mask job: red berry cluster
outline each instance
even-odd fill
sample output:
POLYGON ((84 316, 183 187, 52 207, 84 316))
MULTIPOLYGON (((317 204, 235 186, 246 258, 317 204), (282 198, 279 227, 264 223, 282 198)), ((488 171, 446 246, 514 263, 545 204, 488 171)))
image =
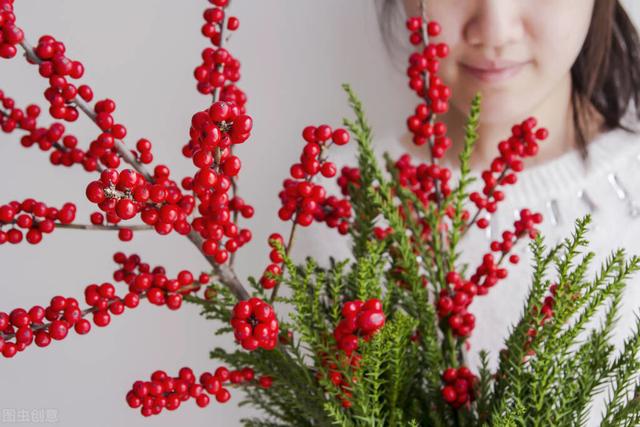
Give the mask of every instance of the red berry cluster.
MULTIPOLYGON (((504 200, 504 193, 497 189, 500 185, 514 185, 517 181, 517 173, 524 169, 523 159, 538 154, 538 142, 547 139, 548 131, 544 128, 534 129, 537 123, 535 118, 531 117, 512 128, 512 135, 506 140, 500 142, 498 146, 500 153, 491 163, 490 169, 483 171, 481 175, 484 182, 482 193, 476 192, 471 193, 469 197, 478 209, 478 212, 485 210, 490 214, 496 212, 498 203, 504 200)), ((489 224, 488 218, 480 218, 477 222, 478 228, 486 228, 489 224)))
MULTIPOLYGON (((334 386, 338 388, 337 398, 341 400, 342 407, 349 408, 353 405, 351 400, 352 394, 351 389, 352 385, 343 373, 347 368, 356 369, 359 367, 362 356, 356 352, 348 355, 340 351, 336 356, 334 361, 326 354, 321 354, 321 364, 328 369, 328 378, 334 386)), ((322 372, 317 372, 316 377, 319 381, 322 377, 322 372)))
MULTIPOLYGON (((126 136, 127 132, 126 128, 121 124, 114 124, 113 114, 116 108, 115 102, 110 99, 105 99, 95 103, 94 108, 94 121, 101 131, 97 138, 90 143, 89 151, 94 155, 100 159, 102 164, 109 168, 116 168, 120 166, 120 156, 117 149, 116 144, 119 144, 118 140, 122 139, 126 136)), ((132 152, 140 163, 147 163, 151 161, 152 157, 148 151, 143 157, 136 152, 132 152)))
POLYGON ((543 317, 542 323, 547 321, 553 317, 554 313, 553 309, 555 305, 555 299, 557 295, 558 287, 557 283, 553 283, 549 288, 549 294, 544 298, 542 306, 540 310, 543 317))
POLYGON ((9 59, 14 57, 17 53, 16 45, 24 39, 23 31, 15 25, 16 16, 13 12, 13 0, 0 0, 0 57, 9 59))
MULTIPOLYGON (((442 158, 451 146, 451 141, 446 135, 447 129, 445 124, 436 120, 435 115, 447 112, 451 91, 437 75, 440 59, 448 56, 449 48, 445 43, 430 43, 428 38, 438 36, 441 30, 439 24, 433 21, 425 22, 420 16, 407 20, 407 27, 411 33, 410 40, 413 45, 424 44, 424 49, 410 55, 408 73, 411 88, 424 100, 407 120, 407 124, 416 145, 429 144, 433 161, 429 164, 412 165, 410 156, 404 154, 395 164, 400 184, 404 187, 410 189, 425 206, 432 201, 440 202, 440 197, 448 197, 451 193, 449 181, 452 175, 450 169, 435 164, 435 159, 442 158)), ((446 277, 447 286, 439 292, 437 307, 440 318, 446 318, 448 325, 456 336, 468 338, 475 326, 475 316, 467 310, 476 295, 484 295, 500 280, 507 276, 507 270, 499 266, 507 255, 510 262, 517 263, 519 259, 517 255, 509 253, 516 242, 527 235, 533 237, 537 234, 536 225, 542 221, 542 215, 525 210, 514 224, 514 231, 504 231, 501 241, 491 242, 490 251, 501 253, 498 261, 491 253, 486 254, 473 275, 467 280, 452 270, 446 277)), ((465 209, 461 212, 465 230, 475 222, 481 229, 489 226, 489 218, 479 218, 482 212, 494 213, 505 195, 497 186, 513 184, 517 181, 516 173, 523 169, 523 159, 536 154, 538 150, 538 141, 548 138, 545 128, 536 129, 536 119, 529 118, 512 128, 511 136, 498 145, 500 155, 492 161, 490 169, 481 173, 484 184, 482 192, 472 192, 469 197, 478 210, 469 223, 470 213, 465 209)), ((421 236, 412 236, 413 240, 421 238, 427 243, 435 230, 431 230, 426 220, 421 219, 421 236)), ((391 230, 379 227, 375 231, 377 238, 384 239, 391 230)), ((443 206, 446 217, 453 220, 455 213, 454 206, 443 206)), ((408 213, 404 207, 398 207, 403 218, 416 213, 410 204, 408 213)), ((438 232, 448 230, 449 223, 442 221, 438 226, 438 232)))
POLYGON ((476 386, 478 379, 467 367, 462 366, 458 368, 448 368, 443 372, 442 379, 444 383, 441 393, 444 401, 456 408, 475 400, 474 386, 476 386))
POLYGON ((97 167, 97 160, 95 156, 78 148, 78 140, 75 136, 65 133, 65 128, 63 124, 55 122, 46 127, 37 127, 37 119, 41 112, 41 108, 34 104, 29 105, 24 111, 16 107, 14 100, 8 97, 0 89, 0 100, 6 112, 0 111, 0 128, 8 134, 18 128, 28 132, 21 137, 21 145, 26 148, 36 145, 43 151, 51 150, 50 159, 51 164, 69 167, 75 164, 82 164, 87 171, 95 171, 97 167))
MULTIPOLYGON (((490 253, 484 255, 481 263, 469 280, 465 280, 460 274, 454 271, 449 272, 446 277, 448 288, 441 290, 437 304, 439 317, 443 318, 448 316, 448 323, 455 335, 462 337, 469 337, 475 325, 475 316, 466 310, 472 302, 476 295, 484 295, 501 280, 505 279, 508 274, 507 268, 500 267, 501 262, 518 240, 527 237, 534 238, 538 231, 534 227, 542 221, 542 216, 538 213, 533 214, 527 209, 523 209, 520 213, 520 218, 514 222, 514 231, 503 231, 503 242, 491 242, 491 250, 501 254, 500 259, 496 261, 494 255, 490 253)), ((517 262, 513 255, 510 258, 511 262, 517 262)))
MULTIPOLYGON (((28 62, 39 65, 39 74, 49 80, 49 87, 44 91, 44 95, 50 105, 49 112, 53 118, 72 122, 78 119, 78 104, 91 102, 94 96, 91 88, 87 85, 76 86, 67 79, 80 79, 84 73, 84 67, 81 62, 70 59, 65 55, 66 47, 62 42, 49 35, 45 35, 39 38, 37 46, 32 49, 26 46, 28 62)), ((116 110, 116 103, 108 98, 95 103, 92 113, 88 108, 83 108, 102 132, 90 145, 88 152, 83 154, 91 160, 87 160, 90 164, 84 166, 88 170, 95 170, 92 163, 98 158, 105 167, 116 168, 120 165, 120 157, 116 148, 117 140, 123 139, 128 132, 122 124, 115 123, 112 113, 116 110)), ((0 18, 0 29, 20 35, 19 39, 23 40, 22 31, 13 25, 14 19, 12 11, 12 2, 3 0, 2 4, 5 10, 1 13, 3 17, 7 14, 7 25, 3 28, 3 22, 0 18)), ((150 151, 150 144, 141 143, 140 153, 132 150, 133 156, 141 163, 150 163, 153 157, 150 151)), ((76 162, 81 162, 80 154, 75 151, 76 162)), ((53 160, 63 162, 63 158, 53 160)), ((10 50, 15 51, 15 47, 11 46, 10 50)), ((71 149, 76 147, 74 143, 71 149)))
MULTIPOLYGON (((50 105, 49 112, 53 118, 72 122, 78 119, 79 104, 91 102, 94 96, 91 88, 87 85, 76 86, 67 79, 80 79, 84 73, 84 67, 81 62, 70 59, 65 55, 66 49, 65 45, 50 35, 43 35, 34 49, 25 46, 28 62, 39 65, 39 74, 48 80, 49 86, 43 93, 50 105)), ((105 99, 95 103, 92 113, 88 107, 83 108, 102 132, 90 145, 88 152, 83 154, 90 158, 87 170, 95 170, 92 164, 95 159, 99 159, 102 164, 110 168, 117 168, 120 164, 120 157, 116 148, 117 140, 123 139, 127 133, 126 127, 115 122, 112 114, 117 106, 113 100, 105 99)), ((2 0, 0 4, 5 9, 0 12, 0 51, 10 51, 9 57, 15 56, 15 44, 23 39, 22 31, 14 25, 15 19, 12 12, 12 1, 2 0)), ((150 151, 150 144, 141 143, 140 153, 132 150, 133 156, 141 163, 150 163, 153 157, 150 151)), ((76 162, 81 162, 80 154, 75 151, 76 162)), ((53 160, 63 162, 62 158, 53 160)), ((71 149, 76 147, 74 143, 71 149)))
MULTIPOLYGON (((134 299, 141 296, 146 296, 150 303, 160 306, 165 305, 172 310, 177 310, 182 306, 183 296, 200 290, 201 286, 209 282, 209 275, 201 274, 196 280, 191 272, 186 270, 180 271, 176 278, 168 278, 164 267, 158 266, 151 268, 149 264, 143 263, 138 255, 134 254, 127 256, 123 253, 119 252, 114 255, 114 261, 121 266, 114 274, 114 281, 119 282, 125 282, 128 286, 129 293, 124 299, 126 303, 127 296, 134 299)), ((87 301, 91 306, 95 300, 92 296, 91 303, 87 297, 87 301)))
POLYGON ((32 307, 28 310, 17 308, 8 313, 0 312, 0 348, 4 357, 11 358, 18 352, 24 351, 27 347, 34 343, 40 347, 46 347, 54 340, 61 340, 66 337, 70 328, 74 327, 77 333, 82 335, 88 332, 90 328, 89 322, 81 317, 85 314, 80 310, 78 302, 75 298, 66 298, 62 296, 56 296, 51 299, 50 303, 46 308, 38 305, 32 307), (47 320, 51 323, 43 323, 47 320))
MULTIPOLYGON (((49 111, 52 117, 74 122, 78 116, 78 110, 75 104, 81 100, 85 102, 92 102, 94 94, 91 88, 87 85, 81 85, 77 87, 67 81, 67 77, 78 80, 84 73, 84 66, 78 61, 74 61, 65 56, 65 45, 61 42, 56 40, 51 36, 47 35, 40 38, 38 44, 33 51, 37 57, 40 75, 48 79, 50 86, 43 92, 50 105, 49 111)), ((116 102, 108 98, 95 103, 90 117, 101 130, 101 134, 90 143, 89 154, 93 157, 98 158, 102 164, 109 168, 117 168, 120 164, 120 156, 115 145, 127 135, 127 130, 124 125, 116 123, 113 117, 116 107, 116 102)), ((139 149, 141 153, 131 150, 138 162, 145 164, 152 162, 153 157, 150 151, 151 145, 142 143, 139 149)))
POLYGON ((341 189, 342 195, 347 196, 349 195, 349 185, 352 185, 356 188, 360 188, 361 184, 361 176, 360 169, 356 167, 342 166, 340 175, 337 180, 337 183, 341 189))
POLYGON ((379 240, 383 240, 387 238, 393 231, 393 228, 388 226, 387 227, 375 226, 373 230, 374 237, 379 240))
POLYGON ((41 242, 44 233, 47 234, 52 232, 55 228, 56 222, 63 224, 70 224, 75 219, 76 207, 74 203, 65 203, 61 209, 49 207, 44 203, 30 198, 21 202, 13 201, 5 205, 0 205, 0 245, 8 242, 14 244, 20 243, 23 239, 24 233, 22 230, 26 230, 26 241, 32 244, 37 244, 41 242), (9 230, 2 230, 8 226, 12 227, 9 230))
MULTIPOLYGON (((194 196, 183 194, 176 183, 170 179, 170 170, 165 166, 159 165, 154 168, 153 184, 149 182, 139 173, 131 169, 127 169, 120 171, 113 169, 107 169, 102 172, 99 180, 91 182, 86 189, 86 196, 91 202, 96 203, 101 210, 106 213, 106 220, 111 223, 116 224, 123 220, 133 219, 139 212, 143 222, 154 227, 159 234, 165 235, 174 230, 180 234, 185 235, 191 231, 191 226, 188 221, 188 217, 194 210, 194 196)), ((102 223, 103 217, 93 214, 92 223, 102 223)))
POLYGON ((371 299, 365 302, 360 300, 347 301, 342 308, 342 314, 343 318, 339 323, 336 328, 333 335, 339 349, 350 355, 358 349, 359 343, 359 337, 368 340, 385 325, 386 318, 382 308, 382 302, 378 299, 371 299))
MULTIPOLYGON (((558 283, 553 283, 549 288, 549 292, 544 298, 540 309, 536 306, 533 307, 532 314, 540 319, 539 322, 533 321, 527 331, 527 337, 523 347, 527 353, 525 359, 536 354, 535 350, 532 347, 532 343, 539 331, 544 325, 546 323, 552 319, 554 315, 554 311, 553 309, 555 305, 558 289, 558 283)), ((580 298, 580 294, 570 296, 574 299, 580 298)))
MULTIPOLYGON (((413 114, 407 118, 407 126, 412 135, 413 143, 418 146, 428 144, 432 160, 430 164, 412 165, 410 156, 406 155, 400 157, 395 165, 399 172, 400 184, 410 189, 424 205, 443 197, 447 197, 451 192, 449 181, 452 175, 450 169, 436 165, 434 160, 443 158, 452 145, 451 139, 447 135, 446 123, 436 120, 436 115, 446 113, 449 108, 450 89, 437 74, 440 66, 440 60, 448 56, 449 48, 445 43, 432 43, 429 38, 438 36, 442 30, 436 21, 427 21, 420 17, 412 17, 407 20, 406 26, 410 33, 409 39, 412 45, 424 45, 423 49, 410 54, 408 67, 409 87, 424 101, 417 105, 413 114)), ((400 212, 404 215, 410 215, 410 212, 400 212)), ((428 229, 425 224, 422 228, 428 229)))
MULTIPOLYGON (((451 191, 449 181, 452 175, 450 169, 435 164, 435 159, 442 158, 451 146, 451 141, 446 135, 447 129, 445 124, 436 120, 435 115, 447 112, 451 91, 437 75, 440 60, 448 55, 449 49, 445 43, 431 43, 428 38, 438 36, 441 30, 438 22, 427 22, 418 16, 407 20, 411 44, 416 45, 424 44, 424 49, 410 55, 408 73, 411 88, 424 100, 406 122, 416 145, 429 144, 433 161, 429 164, 412 165, 409 155, 401 156, 395 164, 400 185, 411 190, 424 205, 450 195, 451 191)), ((500 280, 507 276, 507 270, 499 266, 507 255, 511 263, 519 262, 518 255, 508 255, 515 243, 522 237, 536 235, 535 226, 542 221, 542 215, 525 210, 514 224, 514 231, 504 231, 501 241, 491 242, 490 250, 501 254, 497 261, 491 253, 486 254, 473 275, 467 280, 454 271, 448 273, 446 280, 447 286, 440 291, 437 303, 439 317, 445 319, 456 336, 469 337, 475 325, 475 316, 467 310, 476 295, 484 295, 500 280)), ((470 213, 464 208, 462 212, 463 229, 477 222, 478 228, 486 228, 489 223, 487 218, 479 218, 483 210, 493 214, 506 195, 497 186, 516 183, 516 173, 523 169, 523 159, 536 154, 538 150, 538 141, 547 138, 546 128, 535 129, 536 120, 530 117, 512 128, 511 137, 499 144, 500 155, 491 163, 491 168, 481 174, 485 185, 481 192, 471 193, 470 198, 477 208, 476 214, 469 223, 470 213)), ((428 242, 435 231, 423 218, 420 224, 422 235, 410 237, 428 242)), ((378 226, 374 232, 378 239, 384 239, 392 230, 378 226)), ((398 207, 403 218, 416 215, 415 206, 409 205, 409 212, 403 207, 398 207)), ((456 211, 452 205, 444 206, 445 218, 453 219, 456 211)), ((442 220, 438 225, 438 232, 447 230, 450 224, 442 220)), ((344 186, 349 180, 343 179, 344 186)))
POLYGON ((426 206, 429 201, 435 201, 437 196, 436 189, 445 197, 448 197, 451 193, 451 189, 449 184, 452 174, 450 169, 434 164, 429 164, 423 163, 413 166, 410 155, 404 154, 396 161, 394 165, 398 172, 398 178, 400 185, 412 191, 422 203, 426 206))
MULTIPOLYGON (((204 372, 197 381, 192 368, 184 367, 180 369, 177 377, 172 377, 162 370, 155 371, 151 376, 150 381, 136 381, 126 395, 126 401, 131 408, 140 408, 141 414, 146 417, 159 414, 165 409, 172 411, 178 409, 183 402, 193 398, 198 406, 203 408, 209 405, 210 401, 209 395, 213 395, 218 403, 225 403, 230 399, 231 395, 225 385, 231 385, 235 386, 250 383, 256 380, 254 370, 248 367, 238 370, 230 370, 224 367, 218 367, 214 373, 204 372)), ((264 388, 270 388, 273 380, 268 376, 263 376, 257 379, 257 383, 264 388)))
POLYGON ((203 14, 204 22, 201 31, 204 36, 208 38, 213 46, 205 48, 202 53, 202 63, 194 69, 194 76, 197 82, 197 90, 203 94, 210 94, 215 90, 221 90, 219 99, 224 101, 233 102, 242 109, 246 101, 246 95, 235 84, 240 78, 240 62, 225 49, 221 47, 223 30, 234 31, 239 28, 239 19, 232 16, 225 20, 226 15, 225 8, 229 5, 229 0, 216 0, 212 2, 215 7, 206 9, 203 14))
POLYGON ((34 51, 39 60, 39 72, 41 76, 49 80, 49 86, 45 91, 45 97, 50 103, 49 111, 52 117, 71 122, 77 120, 79 115, 77 107, 71 104, 78 95, 87 102, 91 101, 93 94, 89 86, 77 86, 68 82, 67 78, 80 79, 84 73, 84 67, 81 62, 72 60, 65 55, 66 48, 64 44, 49 35, 40 37, 34 51))
POLYGON ((439 59, 447 57, 450 48, 444 43, 432 43, 428 41, 428 37, 437 37, 441 32, 440 26, 436 21, 425 22, 422 18, 412 17, 407 20, 407 27, 410 32, 410 40, 413 45, 425 44, 424 49, 410 54, 407 72, 410 87, 424 102, 417 106, 414 113, 407 120, 408 129, 413 135, 413 141, 418 147, 429 142, 432 158, 442 158, 452 144, 450 139, 446 137, 446 127, 444 123, 435 121, 435 115, 446 113, 449 107, 448 102, 451 95, 451 89, 443 83, 441 78, 436 75, 439 69, 439 59))
POLYGON ((279 280, 282 273, 282 264, 284 260, 280 253, 278 251, 275 244, 276 241, 286 249, 285 243, 283 237, 278 233, 272 233, 269 237, 268 241, 271 248, 270 255, 271 263, 266 268, 260 280, 260 283, 264 289, 271 289, 275 287, 279 280))
MULTIPOLYGON (((90 103, 93 99, 93 92, 89 86, 83 85, 77 87, 72 83, 67 82, 67 78, 80 79, 84 73, 84 67, 81 62, 72 60, 65 56, 65 47, 63 43, 48 35, 40 37, 38 44, 33 50, 38 59, 40 76, 49 79, 49 86, 43 94, 50 104, 49 112, 53 118, 69 121, 75 121, 78 117, 78 109, 74 104, 79 99, 90 103)), ((95 103, 92 118, 102 132, 89 146, 89 153, 100 160, 103 165, 110 168, 117 168, 120 164, 120 157, 116 148, 117 140, 123 139, 127 134, 127 129, 121 124, 115 123, 113 116, 117 104, 111 99, 105 99, 95 103)), ((148 153, 144 158, 139 159, 143 164, 152 160, 148 153)))
MULTIPOLYGON (((503 238, 502 242, 492 242, 490 246, 491 250, 500 254, 500 258, 497 262, 493 254, 485 254, 482 262, 470 278, 470 280, 478 286, 478 294, 481 295, 488 293, 489 289, 499 281, 507 277, 507 270, 499 267, 500 262, 507 256, 508 252, 520 239, 528 237, 535 238, 538 233, 536 226, 542 222, 543 218, 540 213, 533 213, 528 209, 524 209, 520 211, 520 218, 514 221, 514 230, 503 232, 503 238)), ((512 258, 512 262, 516 260, 512 258)))
POLYGON ((446 278, 447 284, 454 290, 443 289, 440 294, 437 304, 439 317, 443 318, 449 315, 448 323, 454 334, 461 337, 469 337, 475 325, 475 316, 466 310, 478 293, 478 286, 471 281, 465 280, 456 272, 451 271, 447 274, 446 278))
POLYGON ((147 138, 142 138, 137 141, 136 146, 138 153, 134 153, 140 163, 147 164, 151 163, 153 160, 153 155, 151 150, 152 148, 152 144, 147 138))
POLYGON ((259 347, 268 350, 274 349, 277 343, 279 328, 278 322, 273 308, 267 303, 258 298, 253 297, 248 300, 238 302, 234 307, 233 312, 233 316, 230 322, 233 328, 235 337, 241 344, 243 348, 249 351, 255 350, 259 347))
MULTIPOLYGON (((446 136, 447 128, 443 122, 436 122, 432 125, 430 122, 431 118, 427 104, 419 104, 415 110, 415 114, 409 117, 408 122, 409 130, 414 134, 413 139, 414 143, 419 146, 427 143, 433 137, 433 146, 431 153, 434 158, 443 158, 448 150, 452 145, 452 140, 446 136)), ((438 77, 433 77, 434 80, 439 79, 438 77)), ((434 93, 431 89, 429 92, 434 93)))
POLYGON ((130 291, 123 297, 119 297, 113 284, 105 282, 100 285, 92 284, 85 288, 84 295, 88 308, 81 310, 77 299, 60 296, 53 297, 46 308, 36 305, 27 310, 18 307, 9 313, 0 312, 0 349, 4 357, 10 358, 34 343, 39 347, 46 347, 54 340, 63 340, 72 328, 80 335, 88 333, 91 328, 91 323, 83 317, 92 314, 93 323, 100 327, 107 326, 111 320, 111 315, 121 315, 126 308, 132 309, 138 306, 141 298, 146 298, 154 305, 164 305, 173 310, 180 308, 184 294, 197 291, 201 285, 208 282, 208 276, 202 275, 199 279, 199 283, 195 284, 193 276, 189 271, 181 271, 176 279, 167 279, 163 267, 157 267, 151 270, 148 264, 141 263, 137 255, 126 256, 121 253, 115 253, 114 260, 123 266, 114 273, 114 280, 127 282, 130 291))
POLYGON ((336 165, 322 157, 325 150, 333 144, 344 145, 348 143, 350 138, 349 133, 344 129, 337 129, 333 131, 328 125, 322 125, 317 127, 309 126, 304 129, 302 135, 306 143, 300 158, 300 162, 291 166, 290 171, 291 178, 285 179, 283 183, 283 189, 279 194, 282 204, 278 214, 280 219, 284 221, 294 220, 297 225, 308 226, 314 221, 324 222, 331 228, 337 228, 341 235, 348 233, 350 225, 348 220, 352 214, 349 199, 339 199, 334 196, 327 197, 325 187, 311 182, 318 173, 327 178, 332 178, 337 174, 336 165))
MULTIPOLYGON (((425 163, 414 165, 410 156, 406 154, 401 156, 394 164, 398 181, 401 186, 411 191, 425 208, 431 201, 438 201, 440 194, 447 198, 451 193, 449 181, 452 175, 449 169, 433 163, 429 164, 425 163)), ((407 203, 408 211, 404 205, 397 206, 401 218, 413 217, 419 228, 419 235, 411 235, 410 239, 413 244, 423 244, 432 239, 432 231, 428 220, 421 215, 413 203, 407 203)), ((373 231, 375 237, 379 240, 384 240, 394 231, 391 227, 376 226, 373 231)), ((454 219, 455 211, 453 205, 449 205, 444 208, 445 215, 451 219, 454 219)), ((448 231, 449 224, 442 219, 437 227, 439 231, 448 231)), ((468 210, 462 209, 462 220, 467 221, 470 217, 468 210)))
MULTIPOLYGON (((352 394, 350 390, 351 386, 349 379, 343 373, 346 368, 356 369, 360 366, 361 355, 357 352, 360 337, 367 341, 384 326, 386 318, 382 310, 382 302, 377 299, 371 299, 365 302, 359 300, 347 301, 342 308, 343 319, 339 322, 333 334, 339 352, 331 359, 328 354, 320 354, 322 366, 328 368, 328 380, 339 389, 337 396, 341 401, 341 405, 346 409, 352 406, 351 398, 352 394)), ((321 378, 322 374, 318 371, 317 378, 321 378)))
MULTIPOLYGON (((504 231, 502 234, 502 241, 491 241, 490 248, 493 252, 499 253, 503 256, 507 255, 515 244, 522 238, 528 236, 533 239, 537 236, 538 232, 535 226, 541 224, 543 219, 542 214, 538 213, 533 213, 528 209, 524 209, 520 211, 520 219, 514 222, 514 231, 504 231)), ((509 261, 514 264, 519 263, 519 258, 516 254, 509 255, 509 261)))
POLYGON ((230 197, 229 192, 241 168, 241 160, 232 154, 232 147, 237 144, 241 144, 249 138, 252 127, 252 118, 242 113, 235 104, 222 101, 217 101, 206 111, 198 112, 193 116, 189 143, 183 147, 183 154, 192 159, 193 163, 198 169, 194 176, 186 178, 182 183, 184 188, 193 191, 198 200, 198 212, 200 216, 195 218, 192 224, 194 229, 205 239, 202 248, 205 253, 213 257, 215 261, 221 264, 226 262, 229 255, 251 240, 251 232, 247 229, 239 229, 234 216, 239 213, 245 218, 251 218, 254 213, 253 207, 247 204, 239 197, 230 197))

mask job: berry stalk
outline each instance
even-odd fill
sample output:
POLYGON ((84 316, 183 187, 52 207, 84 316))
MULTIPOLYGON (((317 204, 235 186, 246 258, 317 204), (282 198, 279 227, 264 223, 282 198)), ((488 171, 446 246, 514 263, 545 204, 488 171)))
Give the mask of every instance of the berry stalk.
MULTIPOLYGON (((153 182, 151 173, 139 162, 137 160, 127 148, 122 140, 118 138, 115 138, 115 148, 124 161, 129 164, 149 182, 153 182)), ((97 115, 85 101, 78 96, 76 96, 70 102, 75 105, 83 112, 99 127, 100 126, 97 120, 97 115)), ((41 64, 43 61, 38 56, 31 45, 24 38, 20 43, 20 45, 23 49, 28 60, 36 64, 41 64)))

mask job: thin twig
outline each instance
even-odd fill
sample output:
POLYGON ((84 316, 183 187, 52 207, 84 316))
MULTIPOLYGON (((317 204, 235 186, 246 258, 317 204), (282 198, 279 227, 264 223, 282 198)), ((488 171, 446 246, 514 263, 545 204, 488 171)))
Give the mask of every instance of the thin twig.
MULTIPOLYGON (((425 49, 429 44, 429 36, 428 34, 425 1, 420 1, 420 12, 422 20, 421 31, 425 49)), ((427 107, 431 106, 431 100, 428 95, 430 80, 430 75, 427 69, 423 73, 425 95, 424 96, 424 100, 427 107)), ((438 164, 437 159, 433 155, 434 140, 435 138, 433 133, 429 136, 428 145, 430 149, 430 159, 432 164, 438 164)), ((432 127, 435 122, 435 115, 431 110, 429 113, 429 122, 432 127)), ((437 181, 436 186, 437 188, 437 181)))
MULTIPOLYGON (((294 241, 295 233, 297 226, 297 212, 296 215, 293 219, 292 226, 290 230, 290 233, 287 245, 285 249, 285 253, 288 258, 292 246, 294 241)), ((270 299, 270 302, 272 305, 275 299, 282 280, 278 280, 272 292, 270 299)), ((286 268, 286 263, 282 268, 282 274, 283 276, 286 268)))
MULTIPOLYGON (((475 214, 470 221, 466 224, 464 229, 461 234, 461 239, 465 236, 468 230, 474 225, 480 214, 485 208, 478 208, 475 214)), ((505 167, 501 174, 498 178, 494 187, 490 190, 488 196, 487 194, 487 199, 491 197, 502 180, 506 173, 509 169, 509 167, 505 167)))
MULTIPOLYGON (((222 22, 220 24, 220 40, 218 48, 223 48, 228 39, 224 37, 225 30, 228 20, 228 16, 226 10, 225 11, 222 22)), ((219 101, 220 89, 219 87, 214 87, 212 94, 212 103, 219 101)), ((233 197, 235 197, 238 191, 236 178, 231 176, 232 192, 233 197)), ((218 147, 215 154, 215 162, 217 167, 219 167, 220 157, 220 152, 218 147)), ((229 265, 232 267, 235 261, 236 252, 233 252, 230 257, 229 265)), ((215 72, 221 72, 223 67, 222 63, 216 65, 215 72)), ((238 215, 237 210, 233 214, 233 222, 237 225, 238 215)), ((229 7, 231 2, 229 1, 225 9, 229 7)))
POLYGON ((133 225, 129 226, 107 225, 80 224, 70 223, 72 224, 62 224, 56 223, 55 226, 57 228, 61 228, 81 230, 89 230, 112 231, 125 230, 138 231, 145 231, 155 229, 151 226, 147 225, 133 225))
POLYGON ((230 289, 239 300, 245 300, 249 298, 249 294, 238 278, 235 271, 227 264, 217 264, 214 259, 204 254, 202 247, 203 243, 203 239, 199 234, 192 230, 187 236, 202 253, 214 270, 214 275, 226 286, 230 289))
MULTIPOLYGON (((220 40, 218 48, 223 48, 224 44, 228 41, 228 36, 225 40, 224 34, 228 19, 227 11, 232 1, 228 1, 222 21, 220 24, 220 40)), ((232 195, 234 197, 238 194, 238 189, 236 177, 231 177, 232 195)), ((214 87, 212 94, 212 103, 218 102, 220 93, 220 87, 214 87)), ((236 252, 233 252, 230 257, 229 263, 230 267, 233 267, 235 260, 236 252)), ((238 212, 234 210, 233 217, 233 223, 238 224, 238 212)), ((219 157, 219 149, 217 149, 215 158, 217 167, 219 167, 220 158, 219 157)), ((216 65, 216 72, 221 72, 223 67, 222 63, 216 65)))
MULTIPOLYGON (((236 197, 238 193, 238 186, 236 181, 236 177, 232 177, 231 180, 232 198, 236 197)), ((232 219, 234 224, 238 224, 239 215, 238 214, 238 210, 233 211, 233 219, 232 219)), ((237 251, 231 254, 229 263, 231 267, 233 267, 237 251)))

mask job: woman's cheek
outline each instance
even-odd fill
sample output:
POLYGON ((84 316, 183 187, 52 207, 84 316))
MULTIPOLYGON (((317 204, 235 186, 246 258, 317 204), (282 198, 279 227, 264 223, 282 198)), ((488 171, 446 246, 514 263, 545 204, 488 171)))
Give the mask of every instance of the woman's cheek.
POLYGON ((536 11, 530 10, 527 15, 527 24, 533 49, 538 57, 538 61, 542 68, 561 74, 569 70, 577 58, 587 36, 591 22, 594 0, 571 0, 555 1, 544 0, 536 11))

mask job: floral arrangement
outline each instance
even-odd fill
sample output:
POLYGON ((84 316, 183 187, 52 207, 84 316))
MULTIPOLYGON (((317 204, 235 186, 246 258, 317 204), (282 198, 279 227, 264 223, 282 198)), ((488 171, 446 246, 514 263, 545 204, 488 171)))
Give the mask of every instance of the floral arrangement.
POLYGON ((499 155, 481 175, 483 190, 469 193, 472 178, 469 164, 480 118, 480 94, 471 103, 457 181, 442 160, 453 145, 439 116, 447 112, 451 91, 438 75, 440 61, 448 55, 448 45, 437 42, 440 24, 423 16, 408 18, 409 41, 415 48, 408 60, 407 77, 419 101, 406 122, 415 143, 431 154, 428 163, 415 163, 407 154, 395 160, 386 155, 384 172, 372 150, 372 133, 361 104, 349 85, 343 85, 354 114, 339 127, 322 124, 303 128, 300 158, 283 181, 279 219, 291 225, 288 237, 273 232, 268 241, 269 260, 257 278, 239 279, 233 268, 238 251, 253 238, 243 223, 254 215, 254 207, 240 197, 236 182, 243 166, 233 148, 251 140, 252 117, 246 113, 247 95, 239 88, 240 62, 225 46, 231 34, 239 29, 239 19, 229 15, 229 0, 210 0, 201 31, 209 42, 194 73, 197 90, 212 102, 205 110, 195 112, 182 154, 193 161, 194 173, 176 181, 167 165, 155 164, 150 140, 128 141, 126 126, 116 120, 116 103, 109 98, 95 99, 92 87, 80 83, 85 71, 81 62, 67 56, 65 44, 50 35, 42 35, 35 46, 29 45, 13 11, 13 0, 0 0, 0 58, 13 59, 20 49, 50 86, 43 92, 53 124, 38 124, 43 109, 34 103, 21 109, 6 92, 0 92, 0 127, 5 134, 19 133, 21 145, 49 151, 52 166, 82 167, 93 177, 87 180, 86 199, 97 207, 88 224, 76 223, 76 205, 69 202, 58 208, 30 198, 0 205, 0 244, 39 244, 45 236, 60 228, 113 229, 124 243, 131 240, 138 229, 154 229, 159 236, 178 232, 198 247, 210 270, 198 274, 185 270, 172 274, 135 254, 115 253, 113 281, 87 285, 82 298, 54 296, 47 305, 0 312, 0 351, 7 360, 34 346, 44 347, 75 334, 84 335, 145 301, 177 311, 185 301, 201 306, 203 316, 216 321, 219 334, 232 333, 238 345, 232 350, 217 348, 210 355, 223 365, 198 375, 186 366, 175 375, 159 370, 134 382, 125 399, 145 417, 175 410, 192 398, 199 407, 229 401, 231 391, 242 390, 248 403, 263 409, 262 418, 243 420, 247 426, 316 425, 372 426, 395 425, 456 426, 585 425, 593 402, 603 390, 609 390, 601 425, 640 425, 639 372, 640 335, 637 328, 618 351, 609 343, 626 280, 639 268, 639 259, 615 250, 592 280, 585 277, 594 253, 583 253, 590 217, 577 220, 575 234, 557 246, 547 248, 537 228, 543 216, 524 208, 512 227, 491 243, 474 268, 459 263, 462 239, 469 232, 489 226, 485 213, 494 213, 505 198, 505 187, 516 184, 525 159, 535 155, 548 134, 533 117, 513 126, 507 138, 499 143, 499 155), (520 262, 512 248, 531 238, 534 272, 520 320, 511 329, 495 371, 489 370, 488 355, 481 351, 482 366, 465 366, 466 341, 477 323, 471 304, 508 278, 506 263, 520 262), (297 266, 290 257, 296 230, 318 221, 351 239, 353 259, 334 260, 325 268, 312 258, 297 266), (338 169, 328 158, 330 151, 355 141, 358 146, 357 166, 338 169), (84 114, 99 128, 86 148, 67 128, 84 114), (320 180, 336 180, 341 192, 331 196, 320 180), (590 320, 603 311, 603 321, 595 327, 590 320), (274 307, 287 307, 291 313, 285 318, 274 307))

